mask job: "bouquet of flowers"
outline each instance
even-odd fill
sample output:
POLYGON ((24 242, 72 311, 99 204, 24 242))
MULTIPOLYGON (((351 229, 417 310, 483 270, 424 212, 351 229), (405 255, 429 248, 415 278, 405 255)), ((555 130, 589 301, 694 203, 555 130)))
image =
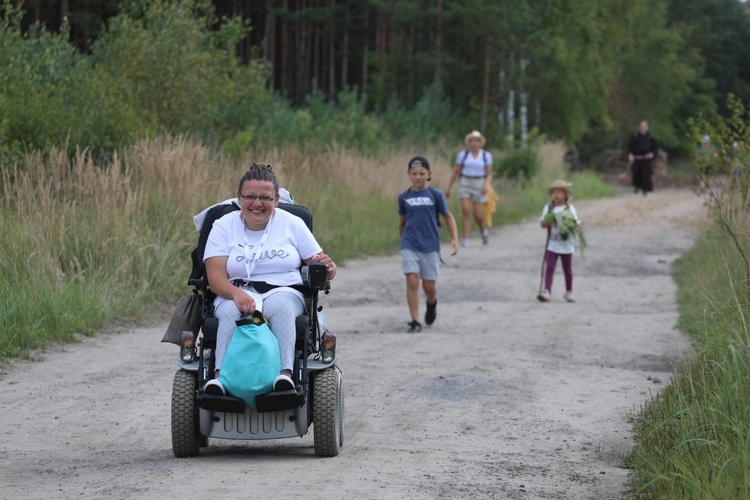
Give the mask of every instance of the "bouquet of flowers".
POLYGON ((586 239, 582 228, 575 217, 570 210, 565 210, 555 213, 550 212, 545 216, 544 221, 550 223, 555 223, 559 234, 562 240, 565 241, 572 240, 578 243, 582 253, 586 246, 586 239))

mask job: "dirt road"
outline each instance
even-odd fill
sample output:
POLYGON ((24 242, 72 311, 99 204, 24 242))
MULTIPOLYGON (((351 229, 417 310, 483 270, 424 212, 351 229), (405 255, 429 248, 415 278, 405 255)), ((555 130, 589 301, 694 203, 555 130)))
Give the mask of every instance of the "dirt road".
POLYGON ((626 498, 626 471, 618 465, 632 444, 626 414, 668 383, 673 362, 688 345, 674 326, 677 318, 670 264, 693 243, 693 223, 704 215, 702 200, 688 191, 665 190, 643 198, 632 194, 575 205, 586 226, 589 245, 585 257, 574 257, 576 304, 563 302, 562 274, 556 274, 551 304, 536 302, 544 234, 535 221, 493 230, 486 248, 476 241, 453 258, 444 252, 437 323, 418 334, 405 334, 408 318, 399 256, 350 262, 340 272, 323 304, 337 332, 346 393, 345 445, 340 456, 326 459, 314 457, 312 435, 297 439, 248 442, 214 440, 196 459, 174 459, 170 439, 170 391, 178 353, 174 346, 158 343, 167 324, 99 336, 45 355, 45 362, 14 362, 0 384, 0 499, 277 497, 394 499, 401 498, 626 498))

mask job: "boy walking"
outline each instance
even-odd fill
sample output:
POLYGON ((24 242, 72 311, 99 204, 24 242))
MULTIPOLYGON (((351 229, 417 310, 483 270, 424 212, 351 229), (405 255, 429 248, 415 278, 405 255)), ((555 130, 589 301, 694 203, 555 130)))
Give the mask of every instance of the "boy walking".
POLYGON ((407 173, 412 185, 398 196, 400 221, 399 228, 401 238, 400 242, 403 270, 406 277, 406 286, 407 302, 412 320, 408 324, 408 333, 419 333, 422 327, 418 320, 419 312, 419 281, 422 280, 422 287, 426 297, 426 310, 424 321, 429 326, 436 320, 437 290, 436 283, 439 275, 440 255, 439 215, 442 214, 451 234, 452 255, 457 254, 459 245, 456 222, 449 210, 443 193, 439 190, 428 186, 427 183, 430 179, 430 166, 425 158, 418 156, 409 161, 407 173))

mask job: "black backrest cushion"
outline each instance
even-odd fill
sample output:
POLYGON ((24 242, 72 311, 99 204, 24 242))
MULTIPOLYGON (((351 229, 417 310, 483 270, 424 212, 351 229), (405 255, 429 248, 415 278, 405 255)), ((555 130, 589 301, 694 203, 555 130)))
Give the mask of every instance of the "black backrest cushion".
POLYGON ((310 231, 313 232, 313 227, 312 214, 309 208, 303 205, 293 204, 279 203, 278 207, 301 218, 305 223, 310 231))

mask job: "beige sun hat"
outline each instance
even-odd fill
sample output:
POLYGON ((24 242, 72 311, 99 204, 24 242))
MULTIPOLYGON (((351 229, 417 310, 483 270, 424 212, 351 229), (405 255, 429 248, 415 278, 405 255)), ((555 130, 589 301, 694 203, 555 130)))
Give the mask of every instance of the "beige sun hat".
POLYGON ((475 130, 465 136, 465 144, 468 145, 469 140, 472 138, 478 138, 480 141, 480 147, 484 146, 486 142, 485 137, 479 131, 475 130))
POLYGON ((562 190, 566 192, 566 197, 571 198, 573 194, 572 189, 572 184, 560 179, 558 179, 551 183, 548 189, 548 195, 551 196, 551 192, 556 189, 562 190))

